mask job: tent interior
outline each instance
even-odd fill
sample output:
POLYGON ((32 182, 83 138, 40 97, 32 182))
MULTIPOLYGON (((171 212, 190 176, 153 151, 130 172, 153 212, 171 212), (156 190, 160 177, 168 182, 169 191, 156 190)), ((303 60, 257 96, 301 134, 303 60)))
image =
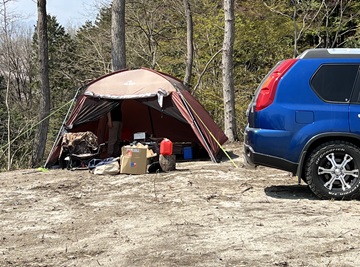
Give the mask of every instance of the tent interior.
MULTIPOLYGON (((148 142, 155 141, 159 142, 165 138, 170 139, 174 145, 174 152, 180 159, 182 154, 181 150, 183 146, 193 146, 194 157, 208 157, 207 153, 204 149, 189 123, 185 120, 174 106, 167 104, 170 99, 166 97, 163 106, 163 111, 156 109, 157 99, 128 99, 120 100, 122 102, 121 108, 122 116, 121 139, 123 145, 134 142, 134 133, 146 133, 147 139, 142 141, 148 142)), ((87 113, 87 122, 82 123, 72 126, 69 132, 73 132, 92 131, 98 138, 98 143, 107 143, 108 137, 107 117, 106 114, 120 101, 118 100, 101 100, 104 107, 103 112, 87 113)), ((100 100, 94 99, 90 99, 86 101, 90 101, 99 102, 100 100)), ((158 153, 158 151, 153 152, 158 153)))

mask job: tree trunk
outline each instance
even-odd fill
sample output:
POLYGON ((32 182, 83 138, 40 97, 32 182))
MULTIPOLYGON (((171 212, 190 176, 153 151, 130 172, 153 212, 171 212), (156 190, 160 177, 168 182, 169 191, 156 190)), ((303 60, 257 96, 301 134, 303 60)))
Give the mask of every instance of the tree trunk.
POLYGON ((298 40, 298 32, 296 19, 298 14, 297 13, 297 2, 296 0, 292 0, 292 2, 294 6, 293 17, 292 16, 294 28, 294 48, 293 57, 295 58, 298 54, 298 46, 297 48, 298 40))
POLYGON ((224 5, 225 25, 224 32, 223 51, 222 55, 223 75, 223 86, 224 108, 224 131, 227 136, 229 141, 234 141, 238 139, 236 131, 235 103, 234 83, 233 78, 233 47, 235 30, 234 11, 234 0, 224 0, 224 5))
POLYGON ((2 10, 3 26, 2 31, 3 29, 4 40, 3 40, 6 53, 4 57, 7 70, 7 82, 5 99, 5 103, 7 114, 7 170, 9 171, 11 168, 11 159, 12 155, 11 144, 11 126, 12 120, 10 102, 9 104, 10 97, 10 93, 11 69, 11 58, 10 60, 11 55, 10 46, 11 48, 10 38, 8 30, 8 26, 7 5, 7 1, 3 0, 2 3, 2 10))
POLYGON ((11 168, 11 158, 12 154, 11 145, 11 112, 9 103, 10 87, 11 72, 10 71, 8 77, 6 93, 5 102, 7 113, 7 142, 8 140, 7 149, 8 149, 7 154, 7 170, 9 171, 11 168))
POLYGON ((184 79, 184 83, 186 86, 190 86, 191 77, 192 75, 193 55, 193 24, 191 10, 189 0, 182 0, 184 1, 185 9, 185 14, 187 26, 187 46, 186 67, 186 71, 184 79))
POLYGON ((40 91, 41 91, 39 107, 39 123, 34 143, 34 147, 32 161, 32 167, 39 166, 44 154, 46 143, 49 124, 50 102, 49 77, 48 49, 47 25, 46 0, 38 0, 37 3, 38 12, 37 31, 39 43, 38 46, 39 59, 40 79, 40 91))
POLYGON ((125 34, 125 0, 112 0, 112 18, 111 27, 112 49, 112 67, 113 71, 124 69, 126 68, 126 57, 125 34))

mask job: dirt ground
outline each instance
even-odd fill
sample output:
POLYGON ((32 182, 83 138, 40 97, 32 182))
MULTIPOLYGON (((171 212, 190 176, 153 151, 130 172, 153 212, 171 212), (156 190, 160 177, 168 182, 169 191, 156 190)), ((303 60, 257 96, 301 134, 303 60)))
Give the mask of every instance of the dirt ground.
POLYGON ((305 185, 298 185, 296 177, 290 177, 288 173, 268 168, 247 169, 243 167, 241 144, 227 145, 226 150, 231 156, 237 167, 229 160, 225 159, 219 164, 208 161, 177 162, 175 171, 155 174, 102 176, 83 171, 53 170, 42 172, 35 170, 22 170, 0 174, 0 266, 171 266, 360 266, 360 207, 358 201, 325 201, 316 199, 305 185))

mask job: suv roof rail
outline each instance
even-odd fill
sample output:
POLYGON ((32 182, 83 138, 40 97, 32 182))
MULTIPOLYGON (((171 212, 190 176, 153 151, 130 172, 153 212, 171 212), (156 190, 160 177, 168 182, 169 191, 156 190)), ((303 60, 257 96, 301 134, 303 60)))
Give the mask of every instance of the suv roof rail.
POLYGON ((360 58, 360 49, 358 48, 319 48, 315 49, 310 49, 306 50, 301 54, 296 58, 302 59, 309 58, 345 58, 343 57, 350 58, 360 58))

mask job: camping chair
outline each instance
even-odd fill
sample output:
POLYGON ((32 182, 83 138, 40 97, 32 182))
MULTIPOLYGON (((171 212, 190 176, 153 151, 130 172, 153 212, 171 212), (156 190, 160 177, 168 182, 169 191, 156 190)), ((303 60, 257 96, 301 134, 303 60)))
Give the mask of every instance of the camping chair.
POLYGON ((66 163, 66 167, 68 170, 83 169, 88 169, 88 162, 95 158, 100 158, 101 150, 105 144, 98 145, 98 140, 96 135, 89 131, 85 132, 71 133, 65 133, 63 136, 60 155, 63 157, 66 163))

